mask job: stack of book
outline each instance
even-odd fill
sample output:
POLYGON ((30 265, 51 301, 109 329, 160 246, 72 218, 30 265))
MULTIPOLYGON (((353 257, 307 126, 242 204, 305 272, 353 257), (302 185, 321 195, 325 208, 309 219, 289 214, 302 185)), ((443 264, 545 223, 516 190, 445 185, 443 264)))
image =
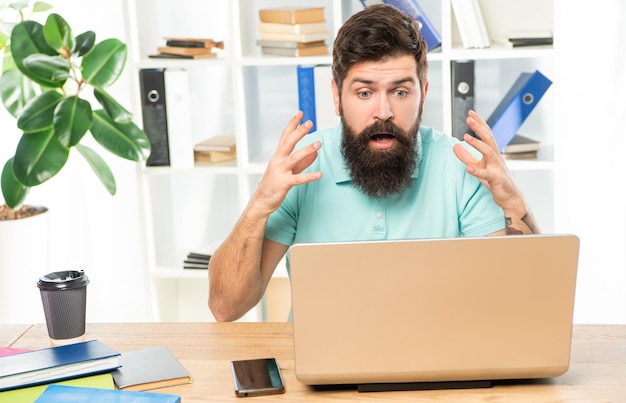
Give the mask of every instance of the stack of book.
POLYGON ((180 396, 163 393, 144 392, 169 386, 189 384, 193 382, 191 375, 165 345, 120 353, 97 340, 89 340, 81 342, 36 350, 26 350, 11 348, 0 348, 0 402, 60 402, 166 402, 177 403, 181 401, 180 396))
POLYGON ((217 135, 219 136, 214 136, 194 145, 194 161, 197 163, 213 163, 227 161, 236 159, 236 141, 234 135, 217 135))
POLYGON ((553 35, 551 31, 515 31, 509 33, 507 39, 507 47, 520 47, 532 46, 553 45, 553 35))
POLYGON ((284 7, 278 8, 259 9, 260 22, 259 26, 260 38, 257 42, 263 54, 285 56, 301 56, 324 55, 328 54, 328 47, 325 41, 332 37, 327 28, 323 7, 284 7))
POLYGON ((516 134, 508 145, 504 147, 502 153, 505 159, 531 159, 536 158, 540 147, 540 142, 518 134, 516 134))
POLYGON ((208 269, 208 265, 212 255, 210 254, 201 253, 193 252, 189 252, 187 257, 184 261, 183 269, 208 269))
POLYGON ((165 38, 166 41, 165 46, 161 46, 157 47, 158 54, 148 56, 151 58, 187 58, 191 59, 208 58, 213 58, 217 56, 217 49, 224 49, 224 45, 223 41, 214 41, 213 39, 203 38, 177 38, 171 37, 169 38, 165 38))

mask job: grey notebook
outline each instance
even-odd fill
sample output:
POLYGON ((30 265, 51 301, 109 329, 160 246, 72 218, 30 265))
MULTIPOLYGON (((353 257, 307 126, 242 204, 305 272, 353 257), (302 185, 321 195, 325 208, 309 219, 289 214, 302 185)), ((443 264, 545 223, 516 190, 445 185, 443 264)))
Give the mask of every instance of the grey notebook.
POLYGON ((568 371, 579 243, 574 235, 533 235, 472 238, 315 244, 295 244, 290 250, 296 377, 302 382, 310 385, 459 381, 554 377, 568 371))
POLYGON ((118 369, 112 372, 113 379, 116 385, 119 389, 135 390, 143 391, 184 384, 192 383, 192 377, 178 360, 166 346, 160 346, 127 352, 121 354, 120 362, 122 366, 118 369))

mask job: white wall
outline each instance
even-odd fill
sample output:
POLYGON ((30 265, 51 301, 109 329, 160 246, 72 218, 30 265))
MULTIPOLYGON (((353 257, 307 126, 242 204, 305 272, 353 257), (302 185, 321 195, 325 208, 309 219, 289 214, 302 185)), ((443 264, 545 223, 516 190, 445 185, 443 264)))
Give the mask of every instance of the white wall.
MULTIPOLYGON (((575 319, 579 323, 626 323, 626 195, 626 168, 623 157, 626 115, 626 7, 622 0, 601 0, 592 7, 581 1, 557 0, 558 71, 555 86, 559 90, 558 135, 571 140, 557 150, 557 179, 556 232, 572 232, 582 238, 575 319)), ((52 246, 51 267, 56 270, 81 268, 91 277, 88 295, 88 321, 134 321, 151 320, 147 286, 150 280, 144 275, 139 218, 135 164, 107 156, 103 151, 118 180, 118 192, 114 198, 108 195, 79 156, 72 156, 71 167, 46 184, 32 191, 28 202, 50 206, 52 213, 52 246)), ((89 29, 96 31, 99 39, 124 36, 122 0, 98 1, 54 0, 55 10, 65 17, 77 33, 89 29)), ((17 142, 17 134, 11 134, 14 123, 2 109, 0 113, 0 163, 4 163, 17 142)), ((133 70, 127 67, 126 74, 111 90, 130 106, 128 75, 133 70)))
POLYGON ((558 115, 561 140, 558 150, 557 193, 556 217, 558 231, 576 233, 581 239, 581 245, 575 321, 586 322, 626 323, 626 166, 624 156, 626 129, 626 26, 626 4, 621 0, 601 0, 592 4, 583 1, 557 0, 557 50, 560 109, 558 115))

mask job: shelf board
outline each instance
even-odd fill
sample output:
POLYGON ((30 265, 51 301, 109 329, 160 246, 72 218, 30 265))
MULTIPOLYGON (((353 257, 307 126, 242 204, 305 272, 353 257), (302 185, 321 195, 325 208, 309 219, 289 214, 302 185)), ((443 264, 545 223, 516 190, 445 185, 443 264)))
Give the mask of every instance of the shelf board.
POLYGON ((509 48, 503 45, 493 44, 490 48, 482 49, 467 49, 460 46, 453 46, 451 50, 446 53, 451 60, 461 60, 468 59, 475 60, 506 59, 537 58, 549 57, 553 55, 553 46, 540 46, 517 48, 509 48))
POLYGON ((172 168, 168 166, 156 167, 144 167, 143 170, 144 174, 149 175, 161 175, 182 174, 203 173, 221 175, 227 174, 234 175, 240 173, 241 169, 237 166, 235 161, 229 161, 229 162, 210 164, 197 164, 189 168, 172 168))

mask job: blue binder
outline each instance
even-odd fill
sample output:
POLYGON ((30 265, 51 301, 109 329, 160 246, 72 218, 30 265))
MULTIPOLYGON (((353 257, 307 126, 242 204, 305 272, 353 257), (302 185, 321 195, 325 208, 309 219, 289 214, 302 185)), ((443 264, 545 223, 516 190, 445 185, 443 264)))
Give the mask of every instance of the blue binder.
POLYGON ((313 124, 313 126, 310 132, 316 131, 316 121, 315 98, 314 65, 306 66, 299 65, 297 68, 298 94, 299 108, 304 114, 301 123, 311 120, 313 124))
POLYGON ((502 100, 486 121, 491 128, 498 147, 501 152, 508 145, 524 122, 548 89, 552 82, 539 71, 532 73, 521 73, 518 78, 502 100))
POLYGON ((378 3, 385 3, 393 6, 416 19, 419 23, 421 27, 420 32, 423 35, 428 47, 428 51, 435 49, 441 45, 441 36, 432 23, 428 18, 416 0, 361 0, 361 3, 366 7, 378 3))

